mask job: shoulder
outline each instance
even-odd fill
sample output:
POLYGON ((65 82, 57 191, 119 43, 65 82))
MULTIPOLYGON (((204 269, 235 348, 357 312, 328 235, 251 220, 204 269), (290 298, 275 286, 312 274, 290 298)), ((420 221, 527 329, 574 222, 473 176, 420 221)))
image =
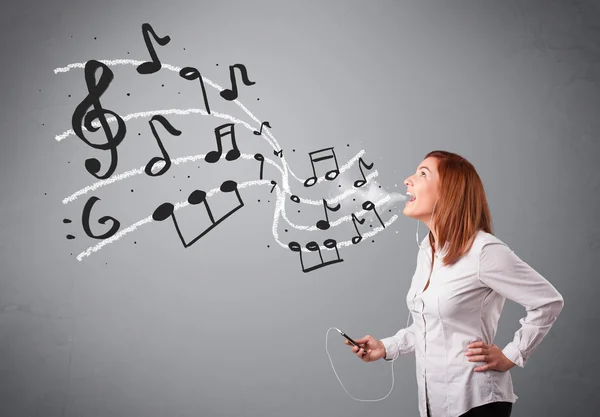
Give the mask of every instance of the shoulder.
POLYGON ((479 229, 473 243, 473 247, 477 253, 481 253, 486 247, 486 251, 495 250, 495 248, 502 247, 508 248, 508 245, 500 239, 494 235, 486 232, 479 229))

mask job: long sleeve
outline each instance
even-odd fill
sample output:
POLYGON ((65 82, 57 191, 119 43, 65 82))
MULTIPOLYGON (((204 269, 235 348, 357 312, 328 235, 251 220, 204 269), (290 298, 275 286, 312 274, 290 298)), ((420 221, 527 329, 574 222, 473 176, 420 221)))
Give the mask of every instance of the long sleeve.
POLYGON ((413 322, 409 327, 401 329, 393 336, 381 339, 381 340, 385 347, 386 353, 384 360, 391 361, 398 355, 399 356, 413 352, 415 348, 415 341, 414 332, 415 328, 413 322), (395 346, 397 342, 398 346, 395 346))
POLYGON ((564 305, 564 299, 554 286, 525 262, 518 257, 505 243, 491 242, 483 245, 480 255, 480 260, 478 276, 479 281, 503 296, 525 307, 527 312, 526 317, 520 319, 521 328, 517 330, 512 341, 503 349, 504 355, 518 366, 523 368, 527 360, 547 334, 560 313, 564 305))

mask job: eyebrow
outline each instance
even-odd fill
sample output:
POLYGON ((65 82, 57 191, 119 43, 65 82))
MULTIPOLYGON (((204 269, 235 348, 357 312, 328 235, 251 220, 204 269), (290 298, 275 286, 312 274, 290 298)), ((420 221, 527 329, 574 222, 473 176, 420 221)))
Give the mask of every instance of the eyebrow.
POLYGON ((427 169, 431 174, 431 172, 428 167, 424 166, 422 166, 418 168, 418 170, 422 168, 427 169))

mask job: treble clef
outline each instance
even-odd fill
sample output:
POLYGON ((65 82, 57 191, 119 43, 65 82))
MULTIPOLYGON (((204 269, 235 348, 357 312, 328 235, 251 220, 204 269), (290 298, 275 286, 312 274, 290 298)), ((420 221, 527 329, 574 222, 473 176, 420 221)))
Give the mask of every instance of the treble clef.
POLYGON ((84 71, 86 84, 89 93, 76 108, 72 117, 72 125, 74 133, 87 144, 95 149, 110 150, 111 156, 111 161, 110 166, 104 175, 98 175, 101 165, 99 160, 95 158, 86 159, 85 166, 88 172, 98 179, 105 179, 109 177, 114 173, 118 161, 117 148, 124 138, 126 134, 126 126, 124 120, 117 114, 110 110, 103 108, 100 102, 100 98, 107 89, 114 77, 113 73, 107 65, 95 60, 91 60, 86 63, 84 71), (96 144, 89 141, 83 133, 82 124, 89 132, 95 132, 102 127, 107 140, 106 143, 102 143, 96 144), (118 123, 118 127, 117 131, 114 135, 109 126, 106 116, 108 114, 114 116, 118 123), (100 78, 96 83, 95 73, 99 69, 101 69, 100 78), (91 123, 97 119, 101 125, 95 126, 91 123), (93 110, 88 111, 92 106, 93 110))

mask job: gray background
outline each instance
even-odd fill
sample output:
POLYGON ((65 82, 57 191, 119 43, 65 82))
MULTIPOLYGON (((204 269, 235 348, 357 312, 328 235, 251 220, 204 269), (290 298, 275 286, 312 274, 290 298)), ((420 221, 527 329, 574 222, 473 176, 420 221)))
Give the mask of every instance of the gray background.
MULTIPOLYGON (((311 174, 307 152, 334 145, 341 165, 361 150, 379 173, 380 192, 405 191, 404 180, 431 149, 444 149, 461 154, 474 164, 484 183, 493 217, 494 233, 555 286, 567 301, 560 318, 524 368, 511 369, 517 396, 513 416, 587 415, 598 408, 598 273, 600 176, 598 172, 600 9, 590 2, 522 1, 365 1, 237 2, 45 1, 3 1, 1 26, 0 246, 0 416, 329 416, 417 416, 414 355, 394 361, 395 386, 384 402, 357 402, 346 394, 334 374, 325 347, 327 329, 337 326, 353 337, 388 337, 407 324, 405 298, 416 262, 415 221, 402 215, 402 202, 382 211, 385 220, 398 213, 400 219, 373 238, 339 251, 345 261, 304 275, 296 254, 276 244, 271 231, 275 197, 266 185, 241 190, 245 206, 188 249, 183 248, 170 222, 151 223, 77 262, 76 255, 99 242, 84 235, 80 215, 89 195, 100 197, 89 222, 97 234, 109 229, 96 221, 105 214, 118 218, 123 228, 145 217, 164 201, 183 201, 194 188, 212 189, 228 178, 240 182, 258 179, 257 161, 196 162, 174 166, 162 178, 140 175, 99 189, 66 205, 61 199, 96 181, 84 168, 85 158, 98 157, 106 171, 109 153, 90 148, 74 135, 58 143, 53 137, 71 128, 71 115, 87 92, 81 68, 57 75, 53 69, 89 59, 148 59, 140 28, 145 21, 172 41, 156 50, 164 64, 198 67, 202 74, 225 88, 229 86, 228 65, 244 63, 255 86, 240 88, 240 101, 261 120, 269 120, 291 169, 304 179, 311 174)), ((104 106, 121 114, 169 108, 203 108, 199 86, 165 70, 141 77, 132 66, 117 66, 113 83, 101 100, 104 106)), ((391 365, 383 362, 362 363, 332 330, 326 345, 342 383, 353 396, 362 399, 384 398, 392 385, 391 365)), ((223 120, 192 114, 167 118, 184 133, 176 139, 158 128, 172 158, 214 150, 214 130, 223 120)), ((119 148, 118 173, 142 166, 159 153, 146 119, 129 120, 127 136, 119 148)), ((292 229, 281 219, 278 232, 282 242, 352 236, 352 222, 325 231, 305 232, 292 229)), ((508 299, 494 343, 502 347, 511 340, 526 310, 508 299)), ((306 189, 293 179, 289 184, 303 197, 316 199, 343 191, 342 182, 357 179, 357 164, 338 180, 306 189)), ((275 157, 266 143, 243 128, 236 131, 241 152, 275 157)), ((207 86, 211 109, 238 117, 258 128, 237 106, 220 98, 215 89, 207 86)), ((296 224, 315 224, 323 208, 302 205, 300 214, 288 201, 288 218, 296 224)), ((205 217, 188 207, 180 211, 188 237, 200 229, 205 217)), ((265 177, 276 180, 277 170, 265 165, 265 177)), ((420 240, 428 230, 421 224, 420 240)))

